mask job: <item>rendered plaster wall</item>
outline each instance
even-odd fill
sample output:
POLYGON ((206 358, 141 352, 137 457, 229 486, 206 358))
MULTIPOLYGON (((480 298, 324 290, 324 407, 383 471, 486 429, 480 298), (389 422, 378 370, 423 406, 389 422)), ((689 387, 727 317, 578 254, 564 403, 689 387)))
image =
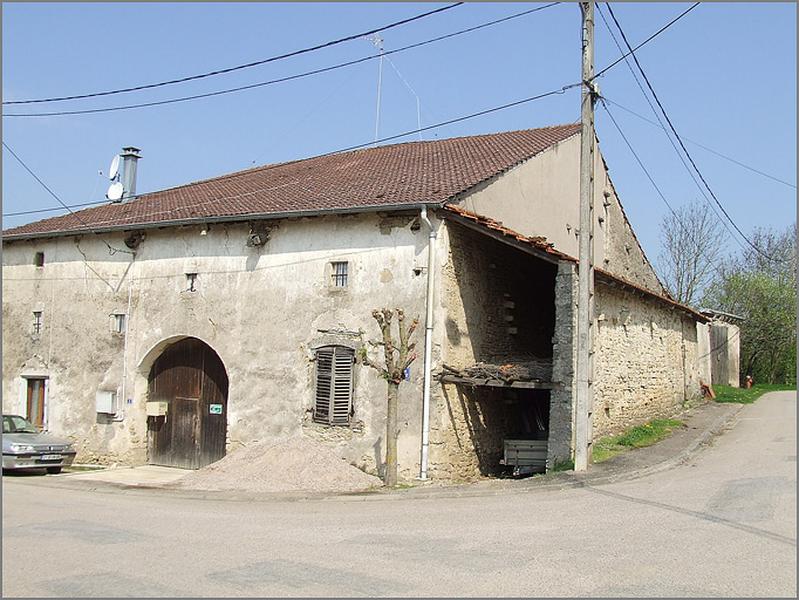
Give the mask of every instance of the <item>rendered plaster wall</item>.
MULTIPOLYGON (((356 347, 379 334, 370 311, 385 306, 403 308, 409 316, 424 316, 427 231, 412 224, 413 216, 362 215, 289 220, 271 224, 270 239, 264 247, 245 247, 249 227, 242 224, 213 225, 203 234, 200 226, 148 231, 135 256, 120 252, 110 255, 103 241, 91 235, 5 243, 3 258, 3 411, 24 413, 24 375, 48 376, 47 423, 51 431, 73 437, 79 448, 78 461, 141 463, 146 460, 147 433, 145 411, 148 370, 168 344, 188 336, 201 339, 217 352, 226 367, 230 383, 228 403, 228 452, 238 445, 303 431, 330 443, 343 458, 374 472, 384 453, 386 384, 374 371, 357 363, 355 368, 353 428, 330 428, 309 422, 314 396, 314 347, 338 343, 356 347), (95 394, 99 389, 118 392, 124 417, 118 423, 95 412, 95 394), (330 261, 349 261, 349 285, 344 291, 331 287, 330 261), (129 337, 112 333, 110 313, 129 313, 129 337), (38 337, 31 334, 33 310, 43 311, 43 331, 38 337), (45 267, 36 268, 32 260, 36 251, 45 252, 45 267), (197 273, 196 292, 188 291, 187 273, 197 273)), ((399 463, 402 475, 413 476, 418 468, 421 409, 422 359, 411 367, 411 379, 400 387, 399 463)), ((122 234, 102 236, 114 247, 125 249, 122 234)), ((422 346, 423 330, 420 326, 417 341, 422 346)))
MULTIPOLYGON (((579 186, 580 136, 576 135, 557 144, 484 184, 464 198, 460 204, 466 210, 498 220, 510 229, 528 236, 544 236, 557 249, 574 258, 579 256, 579 186)), ((596 151, 594 185, 594 265, 662 295, 664 290, 638 242, 620 203, 600 153, 596 151)))
POLYGON ((670 309, 637 294, 599 283, 596 288, 596 322, 595 335, 593 439, 619 432, 652 419, 672 415, 680 410, 686 400, 692 400, 699 395, 698 381, 700 370, 691 366, 698 359, 698 337, 695 322, 679 311, 670 309))
POLYGON ((711 384, 712 380, 711 346, 710 341, 710 325, 707 323, 696 323, 697 337, 697 345, 696 356, 692 364, 695 366, 698 383, 711 384))
MULTIPOLYGON (((442 230, 440 281, 442 317, 438 322, 444 324, 437 338, 441 346, 440 362, 434 371, 439 372, 443 363, 455 368, 464 368, 481 361, 501 362, 524 356, 551 357, 554 323, 555 266, 456 224, 450 224, 442 230)), ((508 414, 499 390, 435 383, 432 398, 430 442, 430 472, 432 477, 446 479, 468 479, 495 471, 502 452, 502 439, 514 424, 507 423, 508 414)))

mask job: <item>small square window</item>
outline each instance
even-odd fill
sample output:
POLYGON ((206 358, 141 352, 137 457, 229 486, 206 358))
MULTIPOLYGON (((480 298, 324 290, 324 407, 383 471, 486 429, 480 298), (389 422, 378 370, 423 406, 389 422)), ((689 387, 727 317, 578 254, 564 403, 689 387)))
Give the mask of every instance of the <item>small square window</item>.
POLYGON ((331 274, 333 287, 340 288, 348 287, 348 262, 331 262, 331 274))
POLYGON ((192 292, 198 291, 196 287, 198 274, 196 273, 186 273, 186 277, 188 285, 187 291, 192 292))
POLYGON ((114 333, 123 334, 126 332, 126 319, 127 315, 123 313, 116 313, 111 315, 111 328, 114 333))
POLYGON ((33 325, 32 330, 35 335, 41 334, 42 324, 42 311, 33 311, 33 325))
POLYGON ((45 260, 44 252, 36 252, 35 254, 34 261, 34 265, 37 267, 42 267, 44 266, 45 260))

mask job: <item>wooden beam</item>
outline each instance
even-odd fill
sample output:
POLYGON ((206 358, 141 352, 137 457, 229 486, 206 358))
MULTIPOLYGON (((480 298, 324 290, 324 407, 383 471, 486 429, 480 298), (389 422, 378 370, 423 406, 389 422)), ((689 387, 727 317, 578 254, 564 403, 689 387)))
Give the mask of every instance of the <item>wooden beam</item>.
POLYGON ((523 381, 505 382, 501 380, 478 378, 462 377, 448 374, 441 376, 440 380, 445 383, 449 383, 469 385, 474 387, 481 386, 522 389, 556 389, 560 387, 560 384, 553 382, 523 381))

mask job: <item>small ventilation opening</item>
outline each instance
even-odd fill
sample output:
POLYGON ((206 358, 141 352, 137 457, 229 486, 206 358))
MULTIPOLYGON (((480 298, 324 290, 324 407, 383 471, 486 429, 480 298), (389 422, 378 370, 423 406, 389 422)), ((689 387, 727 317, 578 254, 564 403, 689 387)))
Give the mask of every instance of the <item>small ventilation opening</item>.
POLYGON ((35 254, 34 261, 34 265, 37 267, 43 267, 45 262, 45 257, 44 252, 36 252, 35 254))

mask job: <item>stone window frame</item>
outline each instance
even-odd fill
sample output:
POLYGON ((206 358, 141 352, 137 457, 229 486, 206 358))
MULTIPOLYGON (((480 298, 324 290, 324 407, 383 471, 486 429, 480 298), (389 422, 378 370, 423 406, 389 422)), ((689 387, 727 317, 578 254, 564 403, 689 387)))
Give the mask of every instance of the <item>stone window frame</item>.
POLYGON ((32 310, 33 317, 33 321, 31 327, 31 331, 32 335, 37 337, 41 335, 44 324, 43 321, 43 310, 32 310))
POLYGON ((329 344, 316 347, 314 351, 314 395, 312 417, 315 423, 330 426, 350 426, 354 415, 354 405, 353 401, 356 352, 352 347, 338 344, 329 344))
POLYGON ((343 291, 349 288, 350 278, 350 261, 346 260, 333 260, 329 262, 328 269, 328 284, 331 289, 343 291))
POLYGON ((110 314, 110 324, 111 332, 116 335, 125 335, 128 323, 128 317, 127 313, 119 311, 121 312, 115 312, 110 314))

